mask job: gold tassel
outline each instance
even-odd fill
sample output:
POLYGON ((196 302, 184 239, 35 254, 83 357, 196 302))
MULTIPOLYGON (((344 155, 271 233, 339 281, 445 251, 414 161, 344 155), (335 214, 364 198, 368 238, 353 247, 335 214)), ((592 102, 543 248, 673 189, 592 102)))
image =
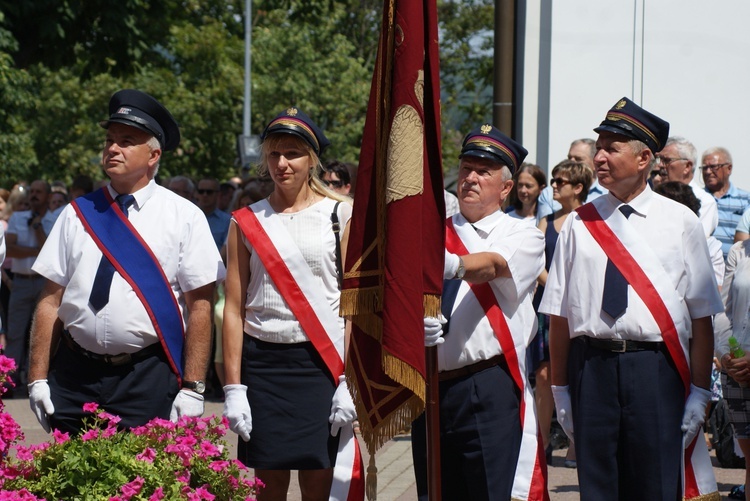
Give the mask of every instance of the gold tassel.
POLYGON ((424 317, 438 317, 441 313, 441 296, 437 295, 429 294, 424 294, 424 317))
POLYGON ((348 316, 370 314, 380 311, 382 308, 382 301, 379 287, 348 289, 341 292, 340 307, 340 316, 348 316))
POLYGON ((375 459, 375 455, 371 454, 367 470, 366 481, 366 496, 369 501, 377 501, 377 469, 375 459))

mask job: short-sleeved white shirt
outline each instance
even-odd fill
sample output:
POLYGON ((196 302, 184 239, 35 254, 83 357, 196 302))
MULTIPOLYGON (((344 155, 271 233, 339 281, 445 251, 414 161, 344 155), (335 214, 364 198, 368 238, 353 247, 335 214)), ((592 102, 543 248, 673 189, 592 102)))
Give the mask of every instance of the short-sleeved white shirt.
MULTIPOLYGON (((607 256, 591 235, 578 215, 573 213, 564 223, 559 236, 539 312, 567 318, 571 337, 586 336, 609 339, 626 339, 648 341, 662 341, 661 332, 646 305, 632 288, 628 286, 628 304, 626 312, 615 321, 602 311, 602 294, 607 260, 607 256)), ((656 194, 648 187, 628 204, 636 211, 627 220, 658 258, 681 301, 685 303, 687 317, 675 324, 691 326, 690 320, 713 315, 723 310, 702 226, 695 214, 683 205, 656 194)), ((599 210, 600 215, 614 211, 623 204, 610 193, 593 201, 598 209, 610 204, 608 210, 599 210)), ((683 339, 691 337, 691 333, 679 333, 683 339)))
MULTIPOLYGON (((132 353, 154 343, 159 339, 145 308, 130 285, 116 272, 113 277, 108 304, 96 314, 88 303, 102 253, 86 231, 72 206, 66 206, 52 230, 33 267, 34 271, 65 288, 58 314, 65 327, 80 346, 95 353, 106 354, 132 353)), ((183 322, 187 321, 184 293, 223 279, 225 275, 225 269, 204 215, 197 206, 151 181, 147 186, 134 193, 135 202, 128 210, 129 220, 157 258, 170 284, 183 316, 183 322)), ((116 197, 117 193, 108 185, 111 196, 116 197)))
MULTIPOLYGON (((538 229, 525 221, 513 218, 501 211, 497 211, 472 225, 481 239, 485 241, 488 251, 499 253, 507 262, 512 277, 499 277, 490 282, 513 337, 522 336, 529 341, 536 330, 537 323, 532 301, 536 280, 544 267, 544 236, 538 229)), ((444 342, 438 346, 439 371, 452 370, 491 358, 502 353, 494 332, 479 302, 471 291, 468 282, 462 282, 453 305, 448 333, 444 337, 444 342)), ((454 224, 465 221, 461 213, 453 216, 454 224)))

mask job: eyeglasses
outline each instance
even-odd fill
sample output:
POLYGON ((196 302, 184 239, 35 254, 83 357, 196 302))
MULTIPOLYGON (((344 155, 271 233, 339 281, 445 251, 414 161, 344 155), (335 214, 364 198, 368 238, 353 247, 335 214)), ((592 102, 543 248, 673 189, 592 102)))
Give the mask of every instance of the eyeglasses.
POLYGON ((699 167, 699 169, 705 172, 708 171, 715 170, 719 169, 723 167, 729 166, 732 164, 730 163, 718 163, 720 164, 708 165, 704 165, 699 167))
POLYGON ((650 172, 649 176, 653 179, 657 176, 665 177, 669 174, 668 173, 666 169, 654 169, 650 172))
POLYGON ((556 177, 558 178, 553 178, 549 181, 552 185, 556 185, 560 187, 565 185, 566 184, 570 184, 570 181, 562 178, 556 177))
POLYGON ((340 180, 323 180, 322 182, 327 186, 329 187, 336 188, 342 188, 344 183, 340 180))
POLYGON ((197 193, 203 195, 208 194, 212 194, 216 192, 218 190, 208 189, 196 189, 197 193))
POLYGON ((660 164, 666 167, 668 167, 672 162, 681 161, 685 161, 689 159, 683 158, 671 158, 658 156, 656 159, 660 164))

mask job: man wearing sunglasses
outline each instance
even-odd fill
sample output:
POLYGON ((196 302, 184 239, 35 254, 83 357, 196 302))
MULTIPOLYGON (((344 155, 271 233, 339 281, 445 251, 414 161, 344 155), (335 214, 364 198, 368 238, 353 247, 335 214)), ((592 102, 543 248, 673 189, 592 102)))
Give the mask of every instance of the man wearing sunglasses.
POLYGON ((199 181, 196 191, 196 199, 198 207, 202 210, 206 217, 215 243, 220 250, 226 240, 231 216, 227 213, 222 211, 217 208, 219 194, 220 184, 218 180, 213 178, 204 178, 199 181))
POLYGON ((350 176, 349 171, 344 163, 337 161, 333 161, 326 166, 322 172, 321 179, 325 185, 333 191, 346 196, 350 195, 351 187, 350 176))

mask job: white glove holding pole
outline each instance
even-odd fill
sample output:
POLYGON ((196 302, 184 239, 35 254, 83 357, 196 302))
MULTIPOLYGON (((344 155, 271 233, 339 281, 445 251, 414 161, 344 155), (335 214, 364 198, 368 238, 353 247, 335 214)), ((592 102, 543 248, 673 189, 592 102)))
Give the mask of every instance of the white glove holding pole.
POLYGON ((204 397, 196 392, 182 388, 178 393, 173 403, 170 414, 170 421, 177 422, 182 416, 195 417, 201 417, 204 411, 204 397))
POLYGON ((47 379, 43 379, 34 381, 27 386, 29 394, 29 401, 30 407, 45 432, 49 433, 51 429, 49 422, 49 416, 55 413, 54 405, 51 400, 51 394, 47 379))
POLYGON ((711 397, 710 391, 691 384, 690 392, 685 405, 681 429, 684 433, 684 445, 686 449, 689 446, 701 430, 705 419, 705 411, 708 403, 711 397))
POLYGON ((434 317, 425 317, 424 320, 425 344, 426 347, 431 347, 436 346, 444 342, 442 327, 447 321, 442 314, 438 318, 434 317))
POLYGON ((356 417, 356 409, 350 393, 347 387, 346 380, 346 376, 342 375, 339 378, 339 383, 332 398, 331 411, 329 418, 331 424, 331 428, 330 432, 332 436, 337 436, 341 428, 353 422, 356 417))
POLYGON ((572 410, 572 404, 568 385, 562 386, 553 386, 551 387, 555 404, 558 424, 559 423, 563 430, 570 440, 574 440, 574 432, 572 410))
POLYGON ((223 387, 225 398, 223 416, 228 420, 230 429, 236 433, 246 442, 250 440, 250 436, 252 429, 252 418, 250 406, 247 397, 247 386, 240 384, 230 384, 223 387))

